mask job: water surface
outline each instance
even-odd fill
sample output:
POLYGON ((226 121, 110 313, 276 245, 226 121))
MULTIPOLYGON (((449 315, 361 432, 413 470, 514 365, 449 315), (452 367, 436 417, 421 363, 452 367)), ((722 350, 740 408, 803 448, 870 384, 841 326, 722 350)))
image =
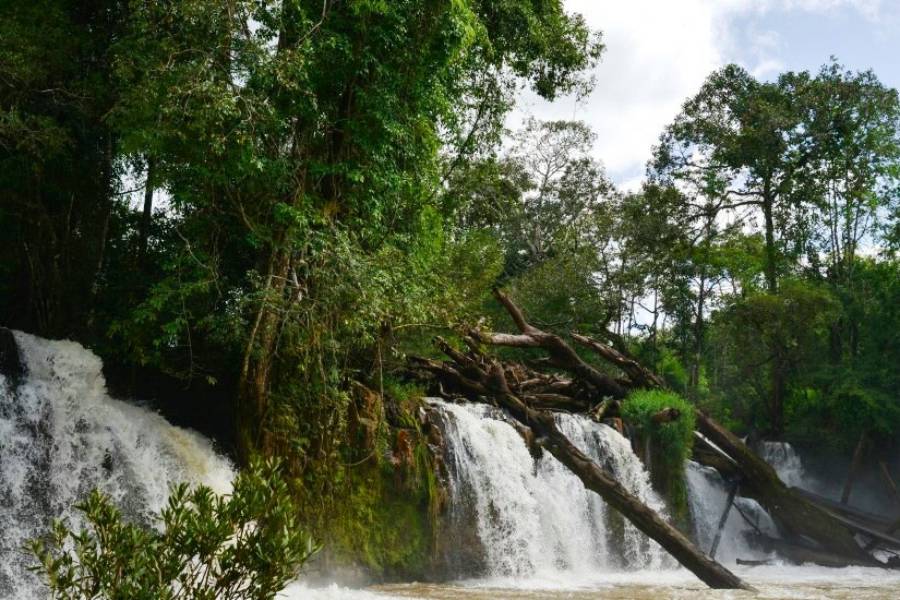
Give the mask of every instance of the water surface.
POLYGON ((310 588, 300 585, 290 588, 284 599, 307 598, 311 600, 375 600, 396 599, 445 600, 593 600, 597 599, 636 600, 687 599, 691 600, 766 599, 814 600, 823 599, 858 600, 900 599, 900 571, 865 568, 833 569, 818 567, 765 566, 761 567, 734 568, 737 573, 756 588, 756 592, 709 589, 689 573, 683 570, 627 572, 603 574, 590 579, 566 580, 551 576, 544 578, 470 580, 446 584, 407 583, 375 586, 358 590, 333 585, 323 588, 310 588))

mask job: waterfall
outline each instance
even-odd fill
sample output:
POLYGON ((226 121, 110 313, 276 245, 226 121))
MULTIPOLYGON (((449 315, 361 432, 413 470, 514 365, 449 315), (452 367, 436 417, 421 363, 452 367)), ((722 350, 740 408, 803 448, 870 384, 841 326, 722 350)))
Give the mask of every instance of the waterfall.
POLYGON ((181 481, 207 484, 220 494, 229 491, 233 472, 230 463, 216 452, 202 435, 173 426, 155 412, 108 397, 99 358, 75 342, 49 341, 15 331, 14 336, 26 371, 17 387, 0 373, 0 530, 4 533, 0 548, 0 597, 33 600, 46 597, 46 590, 27 569, 32 559, 22 549, 26 541, 44 533, 52 519, 64 518, 77 527, 81 521, 72 506, 95 487, 110 496, 129 518, 148 523, 163 508, 171 485, 181 481))
MULTIPOLYGON (((724 510, 732 483, 726 482, 717 470, 689 461, 686 471, 690 506, 695 528, 695 539, 702 550, 709 552, 716 535, 719 521, 724 510)), ((766 511, 755 500, 741 497, 738 489, 735 505, 729 513, 722 534, 716 557, 719 561, 732 562, 737 558, 761 560, 774 557, 764 554, 747 542, 757 530, 770 537, 779 537, 778 529, 766 511)), ((810 487, 814 483, 806 473, 799 455, 789 443, 765 441, 758 444, 759 455, 775 469, 780 479, 788 486, 810 487)))
MULTIPOLYGON (((454 530, 473 528, 480 546, 483 575, 495 577, 539 576, 564 573, 576 576, 623 568, 656 568, 675 565, 658 546, 607 507, 603 501, 546 451, 538 461, 533 458, 521 437, 501 411, 481 404, 455 404, 430 400, 443 415, 446 458, 450 480, 451 508, 450 523, 454 530)), ((627 489, 656 510, 663 511, 663 503, 651 487, 648 475, 626 439, 613 429, 580 416, 557 415, 557 424, 573 443, 612 472, 627 489)))
MULTIPOLYGON (((718 525, 725 508, 732 483, 725 481, 716 469, 702 466, 690 460, 686 467, 689 503, 695 531, 694 539, 700 548, 707 553, 711 550, 713 542, 718 530, 718 525)), ((724 563, 733 563, 737 558, 762 560, 769 557, 749 544, 749 538, 758 530, 772 537, 777 537, 777 528, 767 513, 755 500, 737 495, 724 525, 715 558, 724 563)))
POLYGON ((759 445, 760 457, 770 464, 776 471, 780 479, 788 486, 808 487, 811 483, 807 477, 801 459, 791 444, 784 442, 763 441, 759 445))

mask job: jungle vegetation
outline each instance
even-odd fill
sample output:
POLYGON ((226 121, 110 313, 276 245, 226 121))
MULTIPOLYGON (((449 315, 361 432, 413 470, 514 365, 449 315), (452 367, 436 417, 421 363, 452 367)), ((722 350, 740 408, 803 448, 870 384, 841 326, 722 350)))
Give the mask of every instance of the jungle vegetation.
MULTIPOLYGON (((385 525, 400 523, 419 541, 430 535, 427 517, 439 501, 415 412, 420 389, 404 378, 407 355, 430 353, 434 334, 451 335, 485 315, 500 324, 507 318, 490 294, 503 286, 537 325, 616 340, 663 376, 672 390, 740 432, 849 450, 863 433, 887 448, 900 442, 900 100, 872 71, 849 71, 833 59, 816 72, 789 72, 763 82, 733 64, 715 71, 658 138, 642 190, 619 191, 591 151, 595 135, 584 122, 527 120, 517 131, 506 131, 507 117, 523 88, 547 98, 591 93, 591 70, 604 52, 601 37, 557 0, 32 0, 4 0, 0 12, 0 324, 40 335, 76 339, 103 357, 110 382, 134 397, 171 394, 184 412, 202 401, 208 426, 245 465, 256 455, 281 458, 312 532, 332 540, 368 540, 353 550, 382 571, 419 569, 426 551, 385 525)), ((108 508, 97 501, 86 507, 100 515, 108 508)))

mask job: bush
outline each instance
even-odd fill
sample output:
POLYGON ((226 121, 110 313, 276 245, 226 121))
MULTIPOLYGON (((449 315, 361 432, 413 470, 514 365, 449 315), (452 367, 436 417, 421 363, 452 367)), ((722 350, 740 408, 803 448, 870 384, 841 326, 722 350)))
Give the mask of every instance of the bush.
POLYGON ((30 548, 40 563, 32 570, 43 575, 54 599, 163 600, 270 600, 297 574, 300 568, 319 548, 296 521, 298 510, 276 463, 256 463, 237 477, 231 496, 218 496, 204 485, 191 489, 183 484, 174 487, 166 507, 160 515, 161 528, 149 528, 127 522, 110 500, 95 490, 77 507, 83 514, 88 526, 77 532, 70 530, 65 523, 57 520, 48 538, 31 541, 30 548))
POLYGON ((685 463, 691 455, 695 425, 694 407, 677 393, 659 390, 639 390, 632 393, 622 405, 622 416, 637 428, 641 435, 649 437, 653 450, 651 463, 654 479, 669 497, 675 517, 680 519, 686 517, 688 496, 684 475, 685 463), (653 416, 667 407, 677 409, 680 413, 678 418, 668 422, 654 423, 653 416))

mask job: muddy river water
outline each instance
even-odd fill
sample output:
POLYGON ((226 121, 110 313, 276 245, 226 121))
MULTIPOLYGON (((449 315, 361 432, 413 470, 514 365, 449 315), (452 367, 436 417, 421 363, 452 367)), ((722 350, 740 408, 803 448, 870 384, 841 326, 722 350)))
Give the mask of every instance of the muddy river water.
POLYGON ((398 599, 447 600, 592 600, 596 599, 639 600, 684 599, 688 600, 741 599, 783 599, 802 600, 825 599, 866 600, 900 599, 900 571, 865 568, 830 569, 817 567, 763 566, 759 567, 738 567, 734 570, 756 588, 755 592, 728 590, 710 590, 689 573, 683 570, 626 572, 600 575, 592 578, 579 577, 577 581, 556 578, 498 579, 474 580, 440 584, 410 583, 374 586, 362 589, 352 589, 335 584, 316 588, 299 585, 290 587, 284 598, 307 598, 311 600, 375 600, 398 599))

